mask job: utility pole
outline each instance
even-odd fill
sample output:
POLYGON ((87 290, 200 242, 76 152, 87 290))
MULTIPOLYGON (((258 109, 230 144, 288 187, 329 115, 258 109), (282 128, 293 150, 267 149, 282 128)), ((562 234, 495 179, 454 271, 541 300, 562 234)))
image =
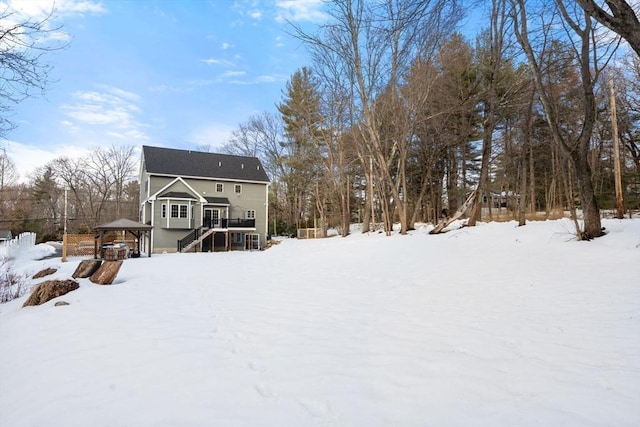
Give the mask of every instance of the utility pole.
POLYGON ((375 205, 374 200, 373 177, 373 164, 372 157, 369 158, 370 176, 370 181, 371 181, 369 186, 370 192, 371 215, 372 221, 372 228, 374 228, 370 231, 376 231, 375 205))
POLYGON ((617 121, 616 106, 615 92, 613 76, 609 75, 608 84, 609 82, 610 98, 610 104, 612 127, 612 135, 614 150, 614 169, 615 181, 616 203, 616 217, 620 219, 624 217, 623 192, 622 188, 621 171, 619 141, 617 121))
POLYGON ((62 258, 62 262, 66 262, 67 260, 67 247, 68 243, 67 234, 67 197, 68 191, 66 187, 65 186, 64 193, 64 209, 63 232, 63 237, 62 258))

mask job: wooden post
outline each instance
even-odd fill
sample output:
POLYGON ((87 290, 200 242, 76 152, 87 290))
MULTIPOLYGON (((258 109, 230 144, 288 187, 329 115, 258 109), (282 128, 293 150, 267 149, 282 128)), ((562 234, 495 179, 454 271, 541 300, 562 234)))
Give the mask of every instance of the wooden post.
POLYGON ((63 236, 62 255, 62 262, 66 262, 67 260, 67 250, 68 240, 67 233, 64 233, 63 236))
POLYGON ((615 181, 616 203, 617 212, 616 217, 620 219, 624 218, 624 212, 623 195, 621 177, 621 170, 620 157, 619 142, 617 122, 615 91, 613 79, 613 75, 610 75, 608 80, 610 93, 610 103, 612 127, 612 134, 614 150, 614 169, 615 181))

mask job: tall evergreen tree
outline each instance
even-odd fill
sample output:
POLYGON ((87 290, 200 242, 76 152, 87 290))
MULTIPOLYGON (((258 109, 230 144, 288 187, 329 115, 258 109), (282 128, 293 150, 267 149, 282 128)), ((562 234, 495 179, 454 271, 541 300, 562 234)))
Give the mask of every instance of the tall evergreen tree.
POLYGON ((311 203, 315 185, 320 173, 320 148, 322 144, 323 133, 321 127, 323 120, 320 107, 320 96, 317 83, 310 68, 304 67, 294 73, 287 85, 283 101, 277 108, 283 118, 285 139, 283 143, 286 149, 285 161, 286 171, 283 179, 286 189, 291 223, 296 224, 296 228, 300 228, 302 221, 310 219, 312 212, 311 203))

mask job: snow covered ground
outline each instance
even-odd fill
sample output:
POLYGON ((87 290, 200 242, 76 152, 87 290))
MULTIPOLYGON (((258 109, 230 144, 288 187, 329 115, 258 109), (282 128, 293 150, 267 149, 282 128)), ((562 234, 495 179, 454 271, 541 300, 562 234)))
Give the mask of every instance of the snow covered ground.
MULTIPOLYGON (((38 307, 20 308, 27 296, 0 306, 0 427, 239 426, 640 426, 640 220, 603 220, 609 234, 588 243, 572 240, 570 221, 533 222, 519 229, 515 223, 491 223, 429 236, 427 226, 408 235, 358 234, 313 241, 287 240, 264 252, 168 254, 125 261, 114 285, 101 287, 81 278, 80 289, 38 307), (57 300, 69 301, 69 306, 54 307, 57 300)), ((32 274, 46 267, 60 268, 53 278, 68 279, 81 259, 16 262, 15 271, 32 274)))

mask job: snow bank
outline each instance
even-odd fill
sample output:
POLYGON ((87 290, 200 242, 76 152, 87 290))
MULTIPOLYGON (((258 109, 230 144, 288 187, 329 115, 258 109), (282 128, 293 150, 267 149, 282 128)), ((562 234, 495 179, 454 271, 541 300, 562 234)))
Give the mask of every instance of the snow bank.
MULTIPOLYGON (((609 234, 588 243, 572 239, 570 222, 561 221, 536 222, 520 228, 514 223, 490 223, 433 236, 425 226, 406 236, 371 233, 316 240, 286 239, 267 251, 195 254, 171 254, 125 261, 114 286, 99 286, 82 279, 80 289, 62 297, 70 306, 54 307, 55 300, 38 307, 20 309, 23 299, 0 306, 0 426, 343 426, 638 426, 640 417, 640 220, 605 220, 609 234)), ((79 262, 60 263, 56 258, 30 263, 34 270, 57 264, 57 277, 68 278, 79 262)))

